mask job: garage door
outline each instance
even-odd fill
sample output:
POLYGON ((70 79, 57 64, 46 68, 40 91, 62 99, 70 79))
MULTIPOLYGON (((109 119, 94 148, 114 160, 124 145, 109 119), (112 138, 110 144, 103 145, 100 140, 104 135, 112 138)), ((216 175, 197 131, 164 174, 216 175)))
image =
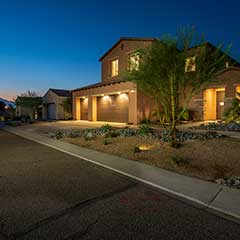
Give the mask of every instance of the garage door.
POLYGON ((80 119, 83 120, 88 120, 88 98, 84 98, 86 99, 81 99, 80 102, 80 119))
POLYGON ((122 94, 120 95, 114 95, 99 97, 97 97, 97 120, 99 121, 118 122, 122 122, 127 123, 128 121, 128 107, 129 103, 128 94, 122 94))
POLYGON ((56 119, 56 105, 53 103, 49 104, 48 103, 47 110, 47 118, 50 120, 52 120, 56 119))

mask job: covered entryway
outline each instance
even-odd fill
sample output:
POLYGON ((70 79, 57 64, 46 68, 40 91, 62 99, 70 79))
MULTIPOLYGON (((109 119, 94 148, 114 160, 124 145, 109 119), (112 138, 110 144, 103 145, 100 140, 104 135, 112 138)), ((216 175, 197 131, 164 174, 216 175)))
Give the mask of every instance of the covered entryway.
POLYGON ((128 121, 129 98, 127 93, 124 93, 120 94, 110 95, 105 96, 97 97, 97 121, 118 122, 127 123, 128 121))
POLYGON ((224 109, 225 89, 226 88, 212 88, 210 89, 206 89, 204 92, 204 120, 221 120, 223 117, 224 109))
POLYGON ((224 105, 225 91, 216 91, 216 115, 217 119, 222 119, 224 111, 224 105))
POLYGON ((83 120, 88 120, 88 98, 82 98, 84 99, 80 99, 80 119, 83 120))
POLYGON ((55 120, 56 118, 56 107, 55 103, 51 103, 47 105, 47 119, 51 120, 55 120))

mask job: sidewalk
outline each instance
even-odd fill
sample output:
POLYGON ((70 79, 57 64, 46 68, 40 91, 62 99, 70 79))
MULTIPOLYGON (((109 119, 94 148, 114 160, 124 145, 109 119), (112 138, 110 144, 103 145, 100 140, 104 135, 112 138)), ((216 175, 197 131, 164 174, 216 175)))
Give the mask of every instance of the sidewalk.
POLYGON ((240 190, 233 189, 195 178, 193 178, 169 171, 141 163, 129 160, 119 157, 77 146, 57 140, 46 137, 29 131, 16 128, 4 127, 4 129, 15 134, 34 141, 43 144, 74 156, 87 161, 98 165, 119 173, 172 194, 183 199, 188 200, 197 205, 210 211, 218 211, 216 213, 225 215, 240 223, 240 190))

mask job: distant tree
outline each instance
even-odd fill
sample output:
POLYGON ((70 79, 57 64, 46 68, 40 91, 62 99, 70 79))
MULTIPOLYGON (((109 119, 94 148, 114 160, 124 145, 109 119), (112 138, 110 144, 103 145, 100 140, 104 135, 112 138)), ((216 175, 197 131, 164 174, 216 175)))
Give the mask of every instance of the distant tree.
POLYGON ((165 36, 160 39, 155 40, 149 47, 139 50, 140 58, 140 64, 138 69, 133 69, 122 75, 123 79, 135 82, 139 90, 152 98, 158 107, 159 117, 164 117, 170 124, 170 133, 171 139, 175 140, 176 136, 176 123, 183 115, 187 109, 190 101, 195 94, 198 93, 205 84, 215 80, 217 73, 225 67, 227 57, 226 53, 222 49, 222 45, 216 48, 212 48, 205 44, 204 38, 197 36, 193 28, 186 27, 188 28, 181 28, 176 37, 165 36), (181 96, 183 103, 181 110, 179 110, 179 96, 181 96), (199 46, 195 48, 191 46, 199 46))
POLYGON ((33 120, 37 112, 39 107, 42 103, 42 99, 37 92, 29 90, 27 92, 23 93, 19 96, 16 98, 15 102, 17 106, 20 106, 29 109, 30 111, 29 117, 33 120))

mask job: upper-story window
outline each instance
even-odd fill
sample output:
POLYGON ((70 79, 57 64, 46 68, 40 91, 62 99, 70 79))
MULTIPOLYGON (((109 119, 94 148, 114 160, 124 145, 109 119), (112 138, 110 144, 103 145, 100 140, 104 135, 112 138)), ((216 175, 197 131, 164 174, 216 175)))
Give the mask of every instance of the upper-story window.
POLYGON ((119 72, 118 63, 119 63, 118 59, 114 59, 116 60, 112 60, 111 63, 111 77, 113 77, 118 76, 119 72))
POLYGON ((135 70, 139 70, 140 58, 140 57, 139 53, 133 53, 129 55, 129 70, 131 71, 135 70))
POLYGON ((191 72, 196 71, 196 56, 192 57, 190 57, 185 60, 185 72, 191 72))

